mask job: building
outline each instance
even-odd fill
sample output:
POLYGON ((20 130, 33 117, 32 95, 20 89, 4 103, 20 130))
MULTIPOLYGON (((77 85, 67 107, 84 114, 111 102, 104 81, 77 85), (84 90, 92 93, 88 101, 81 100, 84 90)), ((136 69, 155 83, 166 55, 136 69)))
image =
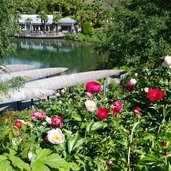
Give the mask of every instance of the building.
MULTIPOLYGON (((21 15, 21 17, 18 21, 19 24, 22 31, 43 31, 48 32, 55 31, 55 29, 56 25, 53 22, 53 15, 48 15, 47 14, 48 18, 47 22, 43 22, 40 17, 39 15, 31 15, 23 14, 25 15, 21 15)), ((58 27, 58 31, 66 30, 70 31, 75 28, 75 24, 78 22, 76 20, 69 18, 63 18, 59 20, 58 27)))

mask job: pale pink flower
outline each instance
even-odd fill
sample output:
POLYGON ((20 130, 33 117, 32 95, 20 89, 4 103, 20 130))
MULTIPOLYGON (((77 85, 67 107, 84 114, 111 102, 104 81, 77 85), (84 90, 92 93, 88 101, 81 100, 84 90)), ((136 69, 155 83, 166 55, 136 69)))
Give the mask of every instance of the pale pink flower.
POLYGON ((46 112, 40 111, 34 111, 36 112, 31 112, 32 118, 33 119, 41 119, 46 117, 46 112))
POLYGON ((48 141, 53 144, 60 144, 64 142, 65 140, 65 136, 62 132, 61 129, 57 128, 58 129, 53 129, 49 131, 48 130, 47 137, 48 141))
POLYGON ((95 101, 91 100, 87 100, 85 103, 85 105, 88 111, 92 112, 96 110, 97 108, 97 103, 95 101))

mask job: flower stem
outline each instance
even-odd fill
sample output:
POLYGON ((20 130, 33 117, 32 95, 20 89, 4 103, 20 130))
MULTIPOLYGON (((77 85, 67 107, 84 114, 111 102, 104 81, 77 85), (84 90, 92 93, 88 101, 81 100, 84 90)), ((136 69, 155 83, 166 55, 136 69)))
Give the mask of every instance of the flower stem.
POLYGON ((134 123, 131 133, 129 141, 128 155, 127 161, 128 165, 128 171, 131 171, 130 162, 131 149, 131 145, 133 140, 133 134, 136 127, 140 122, 135 122, 137 123, 134 123))

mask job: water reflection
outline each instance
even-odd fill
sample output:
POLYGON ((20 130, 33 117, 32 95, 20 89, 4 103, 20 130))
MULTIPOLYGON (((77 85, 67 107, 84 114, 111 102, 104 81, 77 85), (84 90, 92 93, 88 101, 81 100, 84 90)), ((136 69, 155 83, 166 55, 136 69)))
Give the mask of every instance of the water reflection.
POLYGON ((104 65, 105 59, 93 53, 93 49, 90 45, 82 44, 64 40, 53 40, 31 39, 15 39, 14 43, 16 44, 17 48, 15 54, 11 54, 6 60, 6 64, 32 64, 37 65, 35 66, 39 68, 46 67, 65 67, 69 68, 68 72, 73 73, 91 70, 95 70, 100 68, 104 65))

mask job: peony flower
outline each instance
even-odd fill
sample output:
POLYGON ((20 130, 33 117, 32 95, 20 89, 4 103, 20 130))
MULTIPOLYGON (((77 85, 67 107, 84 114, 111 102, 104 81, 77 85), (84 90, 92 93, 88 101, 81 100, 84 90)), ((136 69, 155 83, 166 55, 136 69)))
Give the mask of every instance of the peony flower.
POLYGON ((123 103, 118 101, 115 101, 117 102, 113 102, 115 103, 111 105, 112 109, 114 115, 117 116, 120 112, 123 106, 123 103))
POLYGON ((126 84, 126 89, 130 91, 132 91, 133 90, 135 85, 137 81, 135 79, 131 79, 127 85, 126 84))
POLYGON ((53 129, 49 131, 48 130, 47 137, 48 141, 53 144, 60 144, 64 142, 65 138, 65 136, 59 128, 55 129, 53 129))
POLYGON ((164 59, 164 61, 162 65, 165 67, 170 68, 171 68, 171 56, 169 56, 167 55, 164 59))
POLYGON ((20 120, 16 120, 13 125, 17 127, 19 129, 23 128, 22 127, 22 124, 20 120))
POLYGON ((93 95, 93 94, 89 92, 86 92, 87 95, 90 99, 93 95))
POLYGON ((92 82, 88 82, 86 85, 86 90, 91 93, 100 92, 102 88, 100 83, 93 81, 92 82))
POLYGON ((95 101, 91 100, 87 100, 85 103, 85 105, 88 111, 92 112, 96 110, 97 106, 97 103, 95 101))
POLYGON ((108 117, 108 112, 107 108, 98 108, 98 114, 97 115, 100 120, 102 120, 108 117))
POLYGON ((131 84, 130 82, 126 85, 126 89, 130 91, 132 91, 134 88, 134 84, 131 84))
POLYGON ((61 129, 62 125, 62 124, 64 120, 64 119, 61 113, 60 115, 59 115, 56 117, 52 117, 51 120, 51 124, 54 125, 59 126, 61 129))
POLYGON ((46 112, 40 111, 34 111, 36 112, 31 112, 32 118, 33 119, 41 119, 46 117, 46 112))
POLYGON ((137 83, 136 79, 132 79, 131 78, 130 83, 135 85, 137 83))
POLYGON ((136 114, 137 113, 141 112, 142 109, 138 107, 137 106, 134 110, 136 114))
POLYGON ((144 90, 147 94, 149 90, 149 88, 147 87, 145 87, 144 90))
POLYGON ((149 89, 148 94, 148 98, 151 99, 149 100, 153 102, 156 101, 160 100, 164 98, 164 92, 158 89, 149 89))
POLYGON ((168 146, 169 142, 165 140, 162 141, 162 146, 164 147, 168 146))

